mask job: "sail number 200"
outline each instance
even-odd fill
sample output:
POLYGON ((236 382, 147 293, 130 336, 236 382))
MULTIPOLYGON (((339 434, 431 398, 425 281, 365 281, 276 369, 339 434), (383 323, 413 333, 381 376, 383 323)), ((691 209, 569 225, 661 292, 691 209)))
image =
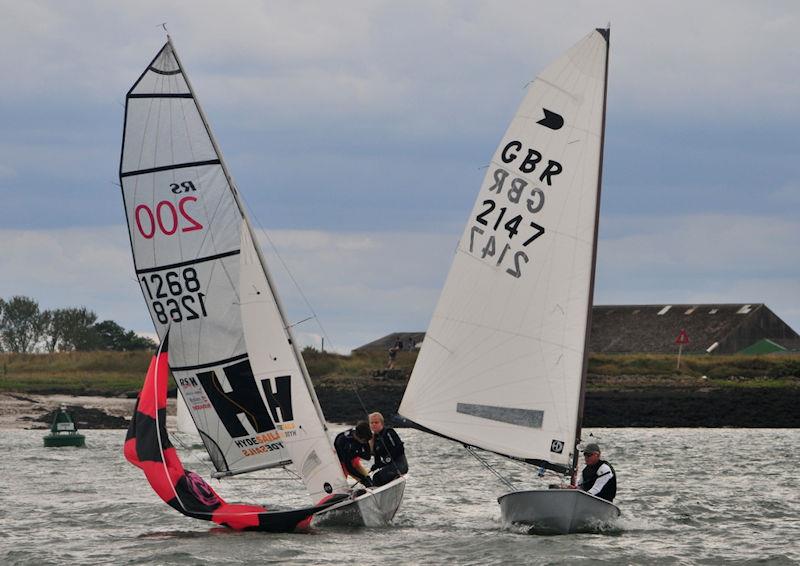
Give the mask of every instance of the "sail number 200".
POLYGON ((180 232, 189 232, 203 229, 202 224, 195 219, 187 209, 188 203, 198 201, 196 196, 185 196, 178 201, 177 208, 170 200, 163 200, 157 203, 153 209, 145 204, 139 204, 135 209, 135 220, 139 233, 146 239, 152 239, 157 231, 166 236, 170 236, 176 233, 180 227, 180 232))
POLYGON ((192 320, 207 316, 204 298, 205 294, 200 292, 201 284, 198 278, 196 268, 188 267, 180 271, 167 271, 163 273, 153 273, 140 277, 142 287, 150 301, 157 320, 162 324, 166 324, 170 322, 180 322, 184 320, 192 320))

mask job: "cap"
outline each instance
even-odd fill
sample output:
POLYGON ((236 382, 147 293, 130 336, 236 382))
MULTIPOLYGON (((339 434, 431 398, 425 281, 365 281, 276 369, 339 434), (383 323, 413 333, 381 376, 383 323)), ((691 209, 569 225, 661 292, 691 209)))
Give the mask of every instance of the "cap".
POLYGON ((596 443, 588 443, 590 444, 586 444, 582 451, 585 454, 590 453, 588 454, 595 453, 600 453, 600 448, 598 444, 596 443))

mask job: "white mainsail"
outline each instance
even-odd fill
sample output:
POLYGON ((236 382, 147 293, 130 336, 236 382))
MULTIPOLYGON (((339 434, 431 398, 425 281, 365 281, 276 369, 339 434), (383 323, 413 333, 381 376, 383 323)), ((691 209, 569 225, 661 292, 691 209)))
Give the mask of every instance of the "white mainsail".
POLYGON ((293 457, 299 458, 297 465, 315 502, 324 494, 346 486, 310 384, 252 238, 246 216, 237 198, 233 183, 173 47, 169 40, 130 90, 127 97, 120 177, 137 277, 160 339, 170 335, 170 369, 219 475, 229 475, 290 463, 293 457), (287 446, 296 441, 298 446, 291 451, 287 446))
POLYGON ((572 466, 579 420, 588 320, 591 307, 605 104, 607 41, 602 30, 592 32, 541 73, 532 84, 495 152, 468 221, 399 410, 401 415, 436 433, 487 450, 565 470, 572 466))

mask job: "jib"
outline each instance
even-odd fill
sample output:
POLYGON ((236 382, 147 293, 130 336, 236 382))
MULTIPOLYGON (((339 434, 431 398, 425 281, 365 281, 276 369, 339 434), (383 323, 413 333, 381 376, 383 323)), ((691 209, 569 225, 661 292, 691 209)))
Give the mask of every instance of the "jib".
MULTIPOLYGON (((526 173, 532 173, 543 158, 541 153, 531 148, 527 148, 527 154, 521 161, 518 166, 519 171, 526 173)), ((501 158, 504 163, 509 164, 514 162, 520 157, 520 153, 523 148, 523 144, 517 140, 512 140, 503 149, 501 153, 501 158)), ((546 181, 548 187, 552 185, 551 178, 561 173, 563 169, 559 162, 547 159, 547 164, 543 171, 539 177, 539 181, 546 181)))

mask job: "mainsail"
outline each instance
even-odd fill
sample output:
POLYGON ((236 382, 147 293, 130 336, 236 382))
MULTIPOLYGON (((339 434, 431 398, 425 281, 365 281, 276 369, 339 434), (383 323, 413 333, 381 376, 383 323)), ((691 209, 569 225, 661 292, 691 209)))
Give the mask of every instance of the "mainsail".
POLYGON ((399 410, 404 417, 435 433, 467 444, 562 471, 574 468, 575 445, 579 430, 587 333, 592 298, 605 105, 607 49, 607 30, 596 30, 586 37, 535 78, 494 154, 466 226, 399 410))
POLYGON ((159 337, 170 336, 170 368, 219 476, 232 475, 293 462, 315 502, 327 493, 344 490, 347 484, 327 435, 323 417, 301 358, 285 320, 234 185, 189 82, 169 39, 127 94, 120 177, 136 274, 159 337))

